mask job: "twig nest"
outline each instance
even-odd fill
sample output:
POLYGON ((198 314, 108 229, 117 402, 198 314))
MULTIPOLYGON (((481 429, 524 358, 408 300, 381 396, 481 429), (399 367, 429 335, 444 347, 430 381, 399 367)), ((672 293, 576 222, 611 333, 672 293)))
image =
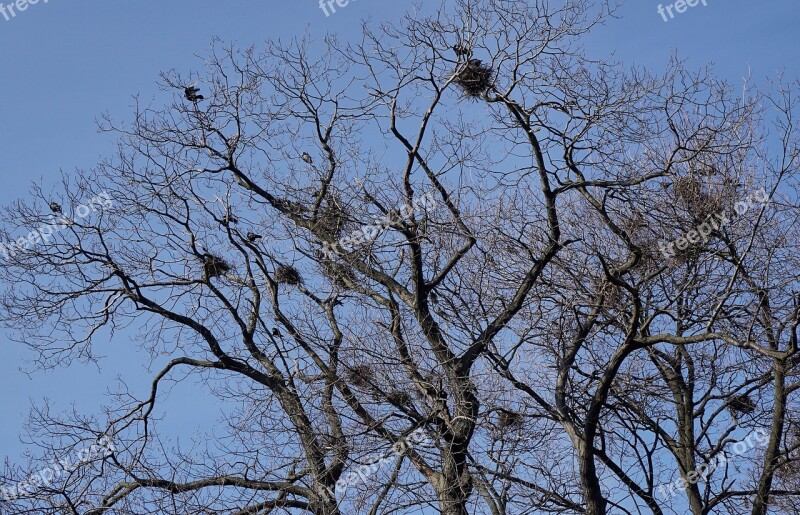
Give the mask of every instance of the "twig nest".
POLYGON ((468 97, 476 98, 481 96, 493 86, 494 72, 492 68, 483 64, 481 60, 477 59, 470 59, 465 63, 456 71, 454 81, 461 89, 464 94, 468 97))
POLYGON ((217 256, 210 254, 205 254, 203 258, 204 271, 207 278, 211 278, 220 276, 230 271, 231 267, 225 260, 217 256))
POLYGON ((393 390, 387 394, 387 400, 392 404, 401 406, 410 405, 412 402, 412 398, 407 392, 399 390, 393 390))
POLYGON ((753 413, 756 409, 756 405, 754 401, 746 394, 738 395, 733 397, 729 403, 729 405, 732 410, 740 413, 749 414, 753 413))
POLYGON ((302 278, 298 270, 292 266, 282 265, 275 270, 275 281, 280 284, 286 284, 294 286, 300 285, 302 282, 302 278))
POLYGON ((347 212, 341 202, 337 198, 329 201, 319 210, 317 218, 316 228, 320 229, 325 233, 335 238, 339 237, 347 220, 347 212))
POLYGON ((319 260, 320 267, 323 275, 329 279, 333 285, 342 288, 347 288, 350 284, 354 284, 358 281, 352 268, 346 265, 327 258, 321 257, 319 260))
POLYGON ((354 366, 348 373, 348 379, 351 384, 357 387, 362 388, 369 386, 373 376, 372 367, 366 364, 360 364, 354 366))
POLYGON ((516 412, 503 410, 499 412, 498 421, 498 427, 501 429, 505 429, 518 426, 522 424, 523 419, 521 414, 516 412))

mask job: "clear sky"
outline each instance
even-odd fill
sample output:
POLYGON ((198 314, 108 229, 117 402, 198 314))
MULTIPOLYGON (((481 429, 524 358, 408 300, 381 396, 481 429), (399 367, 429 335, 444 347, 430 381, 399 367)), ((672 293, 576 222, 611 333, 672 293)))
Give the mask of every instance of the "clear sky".
MULTIPOLYGON (((148 100, 155 94, 159 71, 174 68, 183 72, 203 66, 201 58, 214 35, 245 47, 272 38, 287 39, 307 31, 320 41, 326 31, 356 37, 361 19, 394 20, 411 4, 381 0, 356 0, 327 17, 315 0, 235 0, 226 2, 205 0, 140 0, 128 2, 101 0, 42 0, 7 21, 0 13, 0 198, 1 205, 26 196, 32 179, 55 184, 58 172, 87 168, 112 150, 113 136, 97 133, 95 121, 106 110, 117 120, 130 119, 133 94, 148 100)), ((686 59, 691 67, 699 68, 713 61, 719 76, 741 84, 749 68, 756 83, 783 70, 791 77, 798 77, 800 58, 797 53, 800 19, 800 3, 796 0, 708 0, 665 22, 655 0, 627 0, 619 12, 620 19, 610 21, 586 39, 588 52, 599 57, 614 54, 619 61, 660 70, 672 52, 686 59)), ((0 389, 5 392, 0 405, 0 457, 7 456, 13 463, 22 458, 19 437, 30 402, 50 398, 54 410, 68 409, 73 401, 85 412, 99 411, 107 389, 120 374, 135 393, 149 391, 150 375, 143 373, 143 360, 131 352, 130 333, 121 332, 99 350, 110 358, 102 362, 100 370, 78 367, 46 374, 24 375, 26 350, 0 333, 0 389)), ((171 405, 179 415, 178 427, 191 433, 199 425, 213 422, 217 413, 195 412, 191 400, 197 393, 188 385, 180 385, 172 392, 171 405)))

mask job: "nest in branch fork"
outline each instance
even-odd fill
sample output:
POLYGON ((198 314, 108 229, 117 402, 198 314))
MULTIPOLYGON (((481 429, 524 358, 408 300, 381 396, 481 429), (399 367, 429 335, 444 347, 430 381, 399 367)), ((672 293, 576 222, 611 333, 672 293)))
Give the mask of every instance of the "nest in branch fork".
POLYGON ((348 287, 348 283, 354 284, 358 281, 352 268, 346 265, 327 258, 322 257, 319 261, 322 270, 322 274, 326 277, 336 286, 344 288, 348 287))
POLYGON ((756 405, 754 401, 746 394, 738 395, 733 397, 729 403, 730 408, 735 411, 740 413, 749 414, 753 413, 756 409, 756 405))
POLYGON ((335 238, 339 237, 344 227, 347 217, 347 212, 339 199, 334 199, 328 201, 319 211, 317 217, 316 228, 320 229, 325 233, 335 238))
POLYGON ((408 405, 412 403, 412 399, 410 395, 406 392, 399 390, 393 390, 388 393, 386 397, 389 402, 393 404, 401 406, 408 405))
POLYGON ((509 411, 503 410, 499 412, 498 421, 498 428, 505 429, 511 427, 518 426, 522 424, 522 416, 520 413, 509 411))
POLYGON ((460 65, 454 76, 454 81, 460 88, 464 94, 468 97, 476 98, 481 96, 493 86, 494 70, 490 67, 483 64, 481 60, 477 59, 470 59, 465 63, 460 65))
POLYGON ((203 261, 204 271, 207 278, 211 278, 220 276, 230 271, 231 267, 225 260, 217 256, 210 254, 204 254, 203 261))
POLYGON ((302 282, 302 278, 298 270, 292 266, 282 265, 275 270, 275 281, 280 284, 286 284, 294 286, 300 285, 302 282))
POLYGON ((360 364, 354 366, 348 373, 348 379, 351 384, 357 387, 363 388, 368 386, 373 378, 372 367, 366 364, 360 364))

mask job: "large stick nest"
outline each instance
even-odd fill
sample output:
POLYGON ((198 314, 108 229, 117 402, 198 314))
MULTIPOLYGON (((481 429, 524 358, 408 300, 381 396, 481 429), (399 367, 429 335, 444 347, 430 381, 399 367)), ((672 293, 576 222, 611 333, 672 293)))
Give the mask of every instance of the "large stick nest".
POLYGON ((480 97, 493 86, 494 72, 492 68, 483 64, 481 60, 477 59, 471 59, 459 67, 455 75, 454 81, 461 89, 465 96, 475 98, 480 97))
POLYGON ((295 286, 302 284, 302 278, 298 270, 292 266, 282 265, 275 270, 275 281, 280 284, 285 284, 295 286))
POLYGON ((231 266, 223 259, 217 256, 210 254, 205 254, 203 257, 203 263, 205 276, 209 279, 223 275, 231 270, 231 266))
POLYGON ((321 230, 335 239, 339 237, 347 220, 347 212, 342 202, 338 199, 334 199, 328 200, 324 206, 322 206, 317 215, 316 228, 321 230))
POLYGON ((756 405, 754 401, 746 394, 738 395, 733 397, 730 402, 729 405, 732 410, 740 413, 749 414, 753 413, 756 409, 756 405))

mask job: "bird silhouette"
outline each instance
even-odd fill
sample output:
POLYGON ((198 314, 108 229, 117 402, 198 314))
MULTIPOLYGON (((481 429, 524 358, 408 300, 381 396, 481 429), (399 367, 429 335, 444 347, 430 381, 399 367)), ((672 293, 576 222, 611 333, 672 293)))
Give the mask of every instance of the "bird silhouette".
POLYGON ((281 333, 277 327, 273 327, 272 332, 272 336, 278 338, 282 338, 282 334, 281 333))
POLYGON ((238 223, 238 218, 237 218, 231 213, 229 212, 223 217, 222 221, 226 226, 231 223, 235 223, 234 224, 238 223))
POLYGON ((258 239, 262 238, 262 236, 258 234, 256 234, 252 232, 248 232, 246 236, 247 240, 251 243, 255 243, 258 239))
POLYGON ((301 156, 302 160, 309 164, 313 164, 313 160, 311 156, 308 152, 303 152, 303 154, 301 156))
POLYGON ((196 87, 194 83, 193 83, 188 86, 184 88, 185 98, 190 101, 194 103, 204 100, 204 96, 198 94, 200 89, 196 87))
POLYGON ((62 213, 62 208, 58 203, 54 202, 50 202, 49 206, 51 210, 55 213, 62 213))
POLYGON ((455 44, 452 48, 456 55, 460 57, 463 56, 467 56, 471 54, 471 50, 465 45, 459 44, 455 44))

